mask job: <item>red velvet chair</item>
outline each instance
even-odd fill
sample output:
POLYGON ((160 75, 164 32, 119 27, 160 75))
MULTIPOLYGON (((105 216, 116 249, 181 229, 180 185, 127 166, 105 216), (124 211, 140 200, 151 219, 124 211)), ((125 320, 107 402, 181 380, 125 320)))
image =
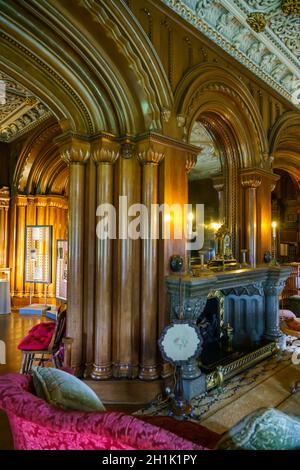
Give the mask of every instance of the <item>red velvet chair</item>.
MULTIPOLYGON (((34 395, 33 390, 32 377, 28 375, 14 374, 0 375, 0 409, 4 410, 8 417, 12 431, 15 450, 22 450, 127 450, 206 450, 206 446, 199 443, 194 443, 167 430, 150 423, 151 418, 145 418, 149 422, 144 422, 136 417, 118 412, 95 412, 91 413, 75 411, 66 411, 56 408, 34 395)), ((215 445, 217 434, 207 431, 211 436, 211 447, 215 445)), ((194 423, 196 434, 198 429, 200 437, 204 428, 194 423)), ((168 426, 170 426, 170 419, 167 418, 168 426)), ((154 420, 158 423, 157 416, 154 420)))
POLYGON ((50 322, 42 322, 36 325, 30 330, 28 334, 21 342, 17 348, 23 352, 23 356, 20 373, 25 374, 30 374, 33 365, 43 365, 48 362, 51 361, 54 367, 62 367, 63 363, 63 359, 61 356, 61 349, 66 328, 66 309, 64 309, 59 312, 56 323, 50 322))

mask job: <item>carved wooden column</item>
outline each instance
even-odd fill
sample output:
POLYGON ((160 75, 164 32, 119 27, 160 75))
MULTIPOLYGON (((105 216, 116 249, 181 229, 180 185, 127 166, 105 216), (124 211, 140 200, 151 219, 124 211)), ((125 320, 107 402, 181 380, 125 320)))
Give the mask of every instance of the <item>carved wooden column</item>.
POLYGON ((94 318, 95 308, 95 274, 96 264, 95 260, 96 238, 96 169, 94 162, 91 157, 86 166, 85 185, 85 211, 84 228, 85 244, 88 248, 85 254, 84 261, 84 282, 83 327, 83 361, 85 365, 84 374, 84 378, 90 378, 94 360, 94 348, 95 326, 94 318))
POLYGON ((248 250, 249 262, 252 267, 256 267, 256 262, 257 256, 256 252, 257 242, 257 215, 256 194, 256 190, 261 183, 261 176, 254 173, 246 173, 242 175, 241 180, 242 186, 245 190, 245 217, 246 239, 246 247, 248 250))
MULTIPOLYGON (((113 296, 113 376, 120 377, 134 378, 138 376, 139 352, 139 343, 140 337, 139 330, 140 308, 140 254, 139 252, 140 240, 133 240, 128 237, 126 229, 123 234, 119 234, 118 240, 116 241, 114 253, 113 296)), ((139 202, 140 186, 140 166, 138 162, 134 157, 134 144, 130 141, 121 144, 121 156, 116 163, 115 172, 115 198, 118 218, 121 213, 126 217, 127 207, 120 207, 120 197, 127 197, 127 204, 128 208, 134 203, 139 202)), ((125 206, 124 198, 122 200, 125 206)))
POLYGON ((16 245, 16 254, 15 261, 16 265, 15 278, 15 295, 19 297, 24 297, 24 272, 25 250, 25 236, 26 216, 27 200, 26 196, 17 196, 17 202, 16 200, 17 209, 16 220, 17 224, 16 245))
MULTIPOLYGON (((47 223, 47 200, 45 197, 41 196, 36 198, 35 197, 36 213, 36 224, 39 225, 46 225, 47 223)), ((33 286, 35 286, 35 296, 36 294, 39 299, 44 299, 45 288, 45 284, 37 283, 33 286)), ((40 301, 44 302, 43 300, 40 301)))
POLYGON ((141 266, 141 338, 140 367, 139 378, 146 380, 152 380, 158 378, 159 374, 157 368, 157 335, 158 313, 158 240, 151 238, 151 234, 156 233, 159 221, 155 218, 151 218, 151 212, 152 204, 158 204, 158 166, 164 157, 164 150, 162 146, 157 144, 154 145, 147 141, 140 144, 137 157, 143 167, 142 174, 142 202, 148 210, 148 229, 147 234, 148 238, 142 240, 141 266))
POLYGON ((84 256, 88 247, 84 247, 84 204, 85 194, 84 190, 85 174, 85 164, 90 156, 90 144, 87 137, 69 134, 60 136, 55 142, 59 145, 62 158, 69 165, 70 177, 69 200, 69 254, 68 277, 68 304, 67 327, 67 336, 73 338, 72 357, 72 366, 78 375, 81 373, 82 361, 82 341, 83 319, 83 278, 84 256))
POLYGON ((263 263, 264 255, 267 251, 272 252, 271 232, 272 233, 271 227, 272 217, 271 194, 275 187, 277 181, 279 180, 280 176, 273 173, 269 171, 261 171, 262 182, 257 191, 257 202, 258 200, 257 209, 257 259, 259 263, 263 263))
POLYGON ((60 223, 56 216, 57 210, 57 201, 52 198, 47 198, 48 220, 48 224, 53 227, 53 233, 52 256, 52 283, 48 287, 48 297, 51 298, 55 297, 55 291, 56 269, 56 258, 57 254, 56 249, 57 248, 56 243, 57 239, 59 239, 58 235, 58 231, 57 229, 60 223))
POLYGON ((9 248, 9 267, 11 268, 10 281, 10 288, 11 296, 14 297, 15 293, 15 284, 16 278, 15 280, 16 266, 16 251, 17 229, 17 195, 11 199, 10 216, 9 241, 10 239, 9 248))
POLYGON ((225 186, 224 181, 224 177, 221 175, 213 178, 213 186, 215 190, 216 190, 218 194, 219 212, 219 222, 222 223, 225 221, 225 192, 224 190, 225 186))
POLYGON ((10 202, 10 191, 8 187, 4 187, 0 189, 0 251, 0 267, 8 267, 8 242, 9 236, 8 231, 9 227, 8 222, 8 214, 10 202))
MULTIPOLYGON (((95 256, 96 264, 95 283, 96 287, 95 292, 95 329, 94 362, 91 377, 97 380, 106 379, 112 376, 111 338, 112 334, 112 311, 113 287, 112 283, 113 261, 113 240, 100 238, 98 232, 96 240, 96 251, 95 256)), ((92 145, 92 156, 97 166, 97 184, 96 182, 97 208, 104 204, 113 204, 114 200, 113 195, 113 166, 119 155, 119 144, 104 138, 100 138, 92 145)))

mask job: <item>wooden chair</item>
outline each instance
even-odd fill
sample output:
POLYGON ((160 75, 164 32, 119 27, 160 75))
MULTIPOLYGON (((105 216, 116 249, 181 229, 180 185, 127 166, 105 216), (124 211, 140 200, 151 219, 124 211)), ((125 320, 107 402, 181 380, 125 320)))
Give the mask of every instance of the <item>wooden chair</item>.
POLYGON ((23 351, 23 358, 20 373, 25 374, 29 374, 31 371, 33 365, 44 366, 48 362, 52 362, 53 366, 59 368, 63 366, 63 361, 61 357, 61 351, 60 349, 63 343, 63 338, 65 334, 66 326, 66 310, 64 310, 59 313, 56 325, 50 344, 46 350, 29 350, 23 351))

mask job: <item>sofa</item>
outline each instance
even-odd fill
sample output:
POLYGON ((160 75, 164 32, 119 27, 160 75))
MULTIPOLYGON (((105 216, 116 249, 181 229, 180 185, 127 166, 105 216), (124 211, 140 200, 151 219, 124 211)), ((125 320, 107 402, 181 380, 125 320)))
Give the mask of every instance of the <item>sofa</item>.
POLYGON ((0 408, 7 414, 13 437, 15 450, 161 450, 206 450, 210 448, 214 448, 220 436, 194 423, 179 423, 171 418, 147 417, 142 419, 119 412, 106 411, 102 412, 91 412, 65 411, 50 405, 34 394, 32 377, 28 375, 14 374, 7 374, 0 377, 0 408), (176 430, 176 434, 169 429, 176 430))

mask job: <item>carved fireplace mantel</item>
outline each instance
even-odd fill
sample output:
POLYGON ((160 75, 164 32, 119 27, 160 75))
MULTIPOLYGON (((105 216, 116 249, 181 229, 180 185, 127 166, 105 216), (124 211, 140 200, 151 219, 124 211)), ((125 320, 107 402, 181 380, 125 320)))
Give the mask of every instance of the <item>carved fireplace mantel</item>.
MULTIPOLYGON (((220 360, 215 362, 215 367, 208 368, 205 376, 203 367, 199 366, 198 361, 191 362, 184 368, 183 375, 186 380, 185 387, 187 397, 190 398, 220 383, 225 379, 261 360, 281 348, 283 343, 283 336, 279 327, 279 297, 290 274, 290 268, 286 266, 263 266, 253 269, 243 269, 215 272, 204 272, 201 278, 187 275, 171 275, 166 278, 167 289, 169 297, 170 320, 178 319, 183 312, 184 318, 199 323, 204 310, 207 306, 207 300, 215 297, 218 301, 219 331, 221 337, 226 329, 232 333, 232 340, 233 352, 227 355, 220 352, 220 360)), ((222 346, 216 346, 224 349, 224 340, 222 346)))

